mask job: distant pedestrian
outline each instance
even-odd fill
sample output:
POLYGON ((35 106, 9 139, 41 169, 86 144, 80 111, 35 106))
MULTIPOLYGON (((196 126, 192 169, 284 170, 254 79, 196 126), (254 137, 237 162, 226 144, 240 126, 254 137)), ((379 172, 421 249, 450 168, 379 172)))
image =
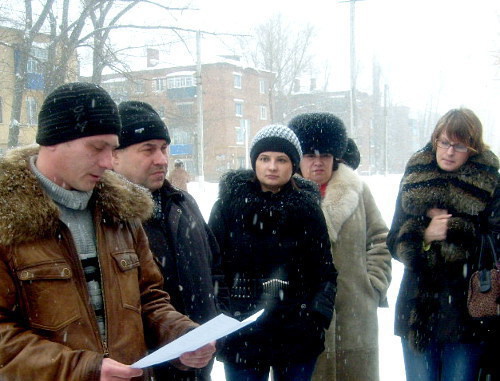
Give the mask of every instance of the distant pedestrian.
POLYGON ((185 191, 187 191, 187 185, 190 180, 190 174, 185 170, 183 161, 177 159, 174 163, 174 168, 170 172, 168 178, 169 181, 173 186, 185 191))

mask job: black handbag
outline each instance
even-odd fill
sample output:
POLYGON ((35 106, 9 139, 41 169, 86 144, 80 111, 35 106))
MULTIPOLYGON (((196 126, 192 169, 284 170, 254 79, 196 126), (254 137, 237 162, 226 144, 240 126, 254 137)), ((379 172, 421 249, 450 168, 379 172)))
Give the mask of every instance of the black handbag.
POLYGON ((467 303, 468 310, 471 317, 480 319, 500 317, 500 264, 497 258, 494 241, 492 237, 488 234, 481 234, 481 241, 478 265, 478 270, 474 272, 470 278, 467 303))

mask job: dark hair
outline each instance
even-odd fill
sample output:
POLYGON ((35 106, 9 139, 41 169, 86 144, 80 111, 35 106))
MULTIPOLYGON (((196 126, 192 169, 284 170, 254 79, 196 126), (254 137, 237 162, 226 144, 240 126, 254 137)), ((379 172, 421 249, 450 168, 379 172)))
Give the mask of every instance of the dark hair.
POLYGON ((443 132, 447 134, 449 138, 465 145, 475 153, 481 153, 489 148, 483 141, 482 134, 482 125, 479 119, 472 110, 465 108, 458 108, 456 109, 451 109, 439 119, 433 132, 431 138, 434 151, 437 149, 437 140, 443 132))

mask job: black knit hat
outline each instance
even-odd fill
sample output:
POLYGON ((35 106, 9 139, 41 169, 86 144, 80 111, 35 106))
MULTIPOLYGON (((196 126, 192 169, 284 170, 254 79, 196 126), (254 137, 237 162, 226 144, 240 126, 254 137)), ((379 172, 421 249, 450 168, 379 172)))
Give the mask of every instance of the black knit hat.
POLYGON ((361 158, 360 157, 360 153, 356 144, 352 138, 348 138, 346 151, 342 157, 343 161, 354 170, 359 166, 361 158))
POLYGON ((282 152, 286 154, 292 162, 294 173, 298 169, 302 155, 302 152, 299 140, 292 130, 285 126, 276 124, 267 126, 258 131, 252 141, 250 151, 250 156, 252 168, 255 170, 256 159, 260 153, 268 151, 275 152, 282 152))
POLYGON ((120 143, 119 148, 125 148, 131 145, 154 139, 165 139, 168 145, 171 141, 167 127, 158 114, 148 103, 137 101, 127 101, 119 104, 118 108, 122 124, 122 131, 120 137, 120 143))
POLYGON ((63 85, 57 88, 46 97, 39 113, 38 120, 38 129, 35 142, 44 146, 54 145, 76 139, 95 135, 112 134, 120 135, 121 126, 117 106, 108 93, 101 87, 95 84, 75 82, 63 85))
POLYGON ((346 150, 347 142, 347 134, 344 124, 340 118, 330 113, 322 112, 324 113, 309 113, 298 115, 291 120, 288 125, 296 134, 300 142, 302 150, 304 154, 322 154, 327 153, 331 154, 336 158, 341 158, 346 150))

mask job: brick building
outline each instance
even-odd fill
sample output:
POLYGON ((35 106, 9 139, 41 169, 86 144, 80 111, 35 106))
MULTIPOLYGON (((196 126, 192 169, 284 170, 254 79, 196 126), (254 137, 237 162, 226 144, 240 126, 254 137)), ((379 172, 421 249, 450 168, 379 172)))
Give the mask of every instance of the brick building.
POLYGON ((200 140, 203 139, 203 173, 205 181, 218 181, 220 175, 230 169, 236 169, 248 166, 248 144, 259 129, 271 122, 270 117, 271 102, 269 87, 272 80, 272 73, 242 66, 237 60, 222 61, 208 64, 201 65, 201 81, 198 81, 196 66, 188 66, 161 68, 153 67, 145 70, 128 72, 126 76, 114 75, 104 75, 102 86, 107 89, 117 103, 126 100, 140 100, 151 104, 158 112, 168 126, 172 141, 170 148, 170 160, 182 159, 193 178, 201 173, 198 167, 200 140), (202 107, 197 101, 202 98, 202 107), (202 88, 202 96, 197 95, 202 88), (201 136, 201 124, 204 128, 201 136), (202 84, 198 89, 197 84, 202 84))

